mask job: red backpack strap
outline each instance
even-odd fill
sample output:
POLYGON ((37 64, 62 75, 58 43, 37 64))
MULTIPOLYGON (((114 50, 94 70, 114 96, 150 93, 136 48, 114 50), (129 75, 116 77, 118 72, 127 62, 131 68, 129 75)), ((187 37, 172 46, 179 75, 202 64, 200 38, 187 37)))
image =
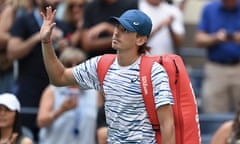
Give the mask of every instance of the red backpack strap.
POLYGON ((152 67, 154 62, 158 62, 160 61, 160 57, 153 57, 143 56, 141 60, 140 67, 140 81, 143 98, 148 115, 154 131, 155 131, 157 143, 160 144, 161 142, 160 126, 157 114, 157 111, 155 107, 155 102, 153 94, 153 88, 151 79, 151 75, 152 67))
POLYGON ((98 62, 97 69, 98 76, 99 80, 101 86, 103 86, 103 82, 106 74, 109 68, 113 62, 116 56, 115 54, 106 54, 102 55, 98 62))

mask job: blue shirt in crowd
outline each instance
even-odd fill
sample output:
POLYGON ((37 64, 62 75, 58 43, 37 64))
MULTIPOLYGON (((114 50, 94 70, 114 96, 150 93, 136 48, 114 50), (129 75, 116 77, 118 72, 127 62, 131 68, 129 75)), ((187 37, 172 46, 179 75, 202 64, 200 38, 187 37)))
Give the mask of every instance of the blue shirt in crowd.
MULTIPOLYGON (((221 1, 222 0, 217 0, 212 2, 211 2, 204 7, 199 25, 198 26, 198 30, 201 31, 205 32, 209 34, 213 34, 222 29, 226 30, 228 34, 232 34, 235 32, 240 32, 240 4, 238 3, 235 9, 229 10, 225 9, 221 1)), ((240 60, 240 44, 237 43, 232 41, 229 41, 225 42, 219 43, 208 48, 208 57, 210 61, 221 62, 227 62, 236 61, 240 60)))

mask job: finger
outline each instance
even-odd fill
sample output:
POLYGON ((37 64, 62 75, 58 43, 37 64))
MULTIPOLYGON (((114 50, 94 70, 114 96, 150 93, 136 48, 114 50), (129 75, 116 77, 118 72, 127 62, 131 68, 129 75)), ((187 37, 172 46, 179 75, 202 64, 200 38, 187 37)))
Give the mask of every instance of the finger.
POLYGON ((17 133, 13 133, 11 137, 10 136, 9 144, 15 144, 18 134, 17 133))
POLYGON ((56 23, 52 23, 50 26, 50 30, 52 33, 54 26, 55 28, 56 23))
POLYGON ((48 20, 49 18, 49 16, 52 10, 51 6, 47 6, 46 9, 46 13, 48 20))
POLYGON ((40 12, 40 14, 43 20, 47 19, 46 18, 45 14, 42 12, 40 12))
POLYGON ((56 14, 56 9, 55 9, 52 14, 51 17, 51 21, 53 22, 55 18, 56 14))

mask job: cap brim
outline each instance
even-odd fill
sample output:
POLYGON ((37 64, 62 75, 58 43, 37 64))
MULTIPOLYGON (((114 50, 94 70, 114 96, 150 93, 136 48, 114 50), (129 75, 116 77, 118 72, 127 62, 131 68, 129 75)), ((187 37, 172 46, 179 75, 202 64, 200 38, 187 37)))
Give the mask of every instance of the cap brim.
POLYGON ((0 102, 0 105, 2 105, 9 109, 9 110, 14 111, 19 111, 17 109, 10 106, 10 105, 3 102, 0 102))
POLYGON ((117 23, 121 24, 125 29, 131 32, 137 32, 134 27, 133 28, 131 24, 129 24, 129 22, 127 20, 116 17, 111 17, 109 20, 109 22, 114 23, 114 24, 117 23))
POLYGON ((16 96, 12 94, 8 93, 3 93, 5 94, 0 94, 0 104, 6 106, 9 110, 13 111, 17 111, 20 112, 20 104, 16 96))

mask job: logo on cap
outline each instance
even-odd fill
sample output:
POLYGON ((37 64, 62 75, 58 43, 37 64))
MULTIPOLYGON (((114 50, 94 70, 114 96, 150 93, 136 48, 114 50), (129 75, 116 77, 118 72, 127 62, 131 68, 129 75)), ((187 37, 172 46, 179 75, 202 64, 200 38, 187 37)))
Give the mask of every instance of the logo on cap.
POLYGON ((133 24, 137 26, 138 25, 141 23, 137 22, 133 22, 133 24))

